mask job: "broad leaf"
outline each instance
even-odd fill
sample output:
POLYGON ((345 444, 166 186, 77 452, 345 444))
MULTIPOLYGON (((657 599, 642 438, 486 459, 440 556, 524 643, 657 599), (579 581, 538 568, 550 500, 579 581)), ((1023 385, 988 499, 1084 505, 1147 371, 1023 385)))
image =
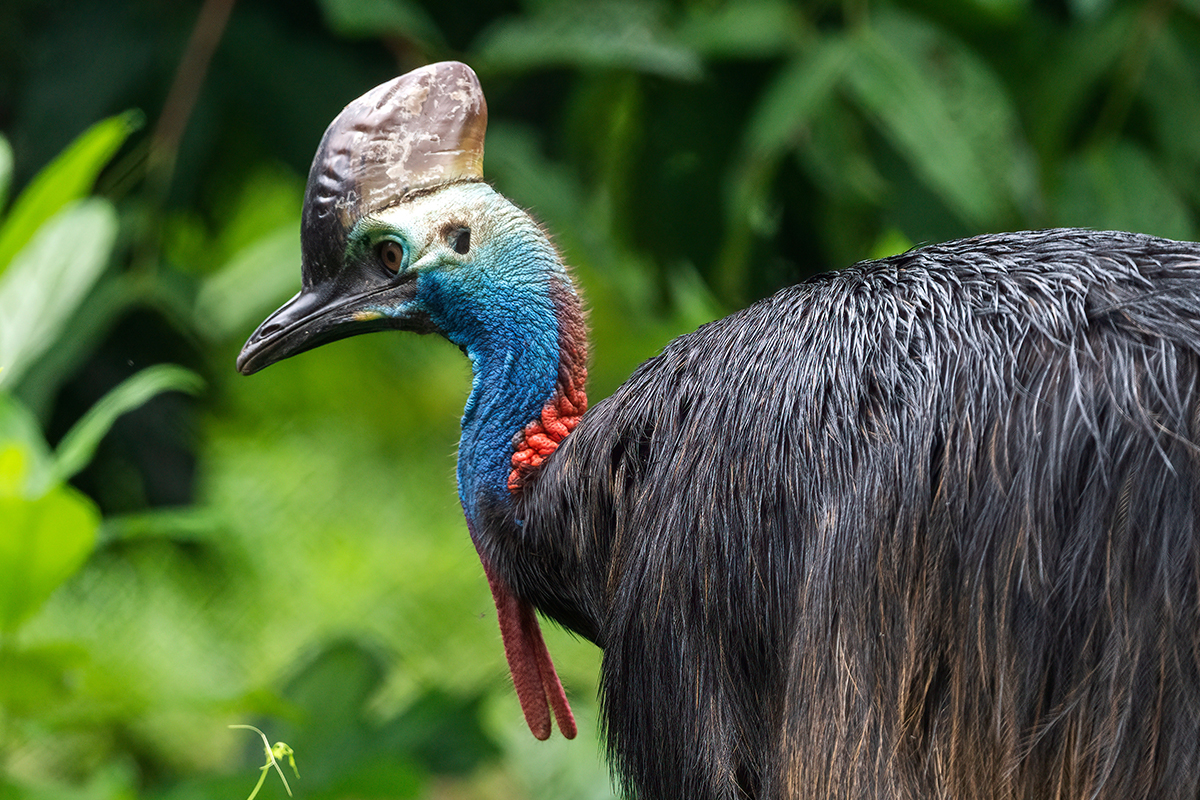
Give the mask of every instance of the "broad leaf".
POLYGON ((52 592, 80 568, 92 551, 100 521, 100 514, 90 500, 69 486, 57 486, 34 499, 10 490, 25 483, 24 473, 31 456, 17 445, 11 444, 0 449, 0 519, 5 523, 0 528, 0 631, 11 632, 40 608, 52 592))
POLYGON ((47 483, 51 461, 50 453, 36 419, 22 404, 6 393, 0 391, 0 451, 7 454, 7 468, 0 466, 0 494, 22 495, 31 492, 38 494, 47 483))
POLYGON ((843 77, 854 51, 843 37, 829 36, 790 62, 769 85, 748 124, 747 146, 752 155, 769 154, 797 142, 799 134, 812 114, 829 98, 843 77))
POLYGON ((806 32, 804 18, 795 5, 784 0, 744 0, 743 2, 712 5, 694 5, 689 9, 690 14, 679 29, 680 41, 709 57, 746 58, 767 58, 780 55, 795 47, 806 32))
POLYGON ((196 393, 203 387, 203 380, 194 373, 176 365, 162 364, 144 369, 124 381, 106 394, 70 429, 60 442, 55 456, 53 475, 56 480, 65 482, 85 467, 92 457, 98 444, 118 417, 131 410, 140 406, 161 392, 174 390, 196 393))
POLYGON ((45 715, 59 705, 70 700, 73 692, 69 674, 87 661, 87 650, 79 645, 63 643, 8 650, 0 660, 0 708, 4 708, 7 715, 36 719, 45 715))
POLYGON ((1016 114, 1000 83, 977 57, 938 28, 897 13, 881 14, 873 26, 862 28, 854 40, 857 56, 845 77, 852 96, 915 171, 965 223, 978 228, 996 224, 1016 205, 1026 206, 1034 188, 1032 162, 1019 144, 1016 114))
POLYGON ((13 386, 26 370, 63 332, 108 262, 118 226, 116 213, 111 204, 102 199, 90 198, 66 207, 39 228, 34 238, 16 255, 10 268, 0 276, 0 387, 13 386))
POLYGON ((96 123, 73 141, 71 145, 39 172, 16 200, 0 231, 0 276, 4 273, 17 253, 28 243, 42 225, 70 203, 89 195, 99 173, 125 141, 143 123, 140 112, 128 112, 96 123))
POLYGON ((288 223, 241 250, 226 264, 204 282, 196 301, 196 328, 215 341, 245 337, 261 320, 299 287, 300 239, 297 223, 288 223))

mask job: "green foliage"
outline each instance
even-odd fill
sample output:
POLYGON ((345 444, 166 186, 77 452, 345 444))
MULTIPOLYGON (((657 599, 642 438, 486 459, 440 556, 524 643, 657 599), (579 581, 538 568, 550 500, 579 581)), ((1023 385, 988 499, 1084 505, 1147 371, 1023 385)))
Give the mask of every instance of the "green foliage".
MULTIPOLYGON (((45 235, 44 224, 70 204, 89 195, 99 173, 129 136, 142 125, 141 115, 131 112, 98 122, 81 135, 33 179, 14 203, 0 231, 0 276, 4 273, 15 256, 37 232, 45 235)), ((68 256, 87 258, 92 253, 87 249, 92 243, 86 240, 75 244, 83 251, 69 252, 68 256)), ((56 234, 72 244, 71 228, 67 227, 56 234)), ((0 169, 6 176, 0 184, 7 188, 7 170, 0 169)))
POLYGON ((499 22, 487 31, 478 50, 478 64, 483 69, 520 72, 540 68, 562 66, 589 68, 628 69, 643 73, 684 80, 695 80, 701 76, 701 62, 693 51, 674 42, 670 30, 662 23, 661 14, 652 4, 606 0, 592 3, 546 3, 533 14, 499 22))
MULTIPOLYGON (((4 321, 4 337, 0 341, 0 388, 14 385, 37 359, 60 338, 108 262, 117 229, 117 215, 110 203, 101 199, 87 199, 68 205, 49 218, 13 258, 10 268, 0 275, 0 316, 4 321)), ((15 230, 11 217, 4 230, 15 230)))
MULTIPOLYGON (((582 286, 594 335, 589 394, 598 401, 671 337, 808 275, 931 240, 992 230, 1072 224, 1195 237, 1200 194, 1200 1, 1075 0, 1049 5, 1020 0, 792 2, 788 0, 539 0, 523 3, 322 0, 308 9, 239 2, 223 31, 197 19, 195 5, 74 2, 70 15, 45 0, 22 0, 11 17, 21 67, 0 90, 11 117, 0 144, 0 204, 19 188, 0 230, 0 797, 26 798, 246 797, 246 771, 263 765, 263 750, 226 726, 249 719, 304 754, 303 797, 607 798, 613 795, 595 736, 597 649, 553 629, 545 633, 582 725, 579 741, 534 742, 525 730, 507 676, 489 596, 455 501, 453 442, 470 375, 455 348, 429 337, 370 336, 330 345, 244 381, 232 371, 237 348, 252 329, 298 287, 299 213, 309 162, 324 127, 343 105, 372 85, 426 61, 459 57, 479 71, 489 99, 487 177, 546 224, 582 286), (220 40, 195 106, 140 133, 135 104, 157 115, 195 25, 202 40, 220 40), (145 158, 163 124, 186 130, 178 152, 145 158)), ((263 781, 258 797, 284 796, 280 786, 263 781)))
POLYGON ((158 394, 167 391, 199 392, 204 383, 195 373, 177 366, 164 364, 142 370, 113 389, 85 413, 62 438, 57 449, 51 476, 58 481, 66 481, 78 473, 91 459, 101 440, 118 417, 142 405, 158 394))
POLYGON ((0 518, 5 519, 5 531, 0 537, 0 635, 11 634, 38 609, 63 582, 80 568, 94 546, 100 516, 93 503, 73 489, 57 484, 41 492, 31 493, 26 490, 31 470, 27 462, 30 453, 11 443, 0 454, 0 518))
POLYGON ((443 43, 440 32, 423 8, 417 3, 404 0, 380 0, 370 3, 362 3, 355 0, 321 0, 320 5, 329 28, 342 36, 353 38, 372 38, 380 36, 408 37, 421 41, 426 47, 443 43))

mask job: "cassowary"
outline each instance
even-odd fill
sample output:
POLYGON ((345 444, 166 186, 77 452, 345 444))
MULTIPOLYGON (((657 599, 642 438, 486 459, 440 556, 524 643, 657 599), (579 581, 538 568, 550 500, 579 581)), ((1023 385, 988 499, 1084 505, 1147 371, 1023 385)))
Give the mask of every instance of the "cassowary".
POLYGON ((462 349, 474 368, 458 454, 458 489, 470 532, 494 595, 511 673, 528 723, 539 738, 549 735, 551 712, 569 737, 575 724, 539 631, 535 610, 602 647, 601 699, 608 748, 624 791, 633 798, 1198 798, 1200 784, 1200 246, 1129 233, 1057 230, 983 236, 932 246, 809 280, 671 342, 605 401, 585 409, 586 334, 580 299, 547 233, 481 179, 486 106, 475 75, 464 65, 444 62, 406 74, 352 103, 330 124, 313 162, 303 209, 303 289, 250 336, 237 365, 246 374, 327 341, 380 328, 440 333, 462 349))

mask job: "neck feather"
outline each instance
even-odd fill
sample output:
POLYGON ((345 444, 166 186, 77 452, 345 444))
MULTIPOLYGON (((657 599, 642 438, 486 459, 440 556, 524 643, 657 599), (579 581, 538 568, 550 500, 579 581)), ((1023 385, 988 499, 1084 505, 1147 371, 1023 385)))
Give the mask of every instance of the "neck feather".
POLYGON ((492 333, 463 344, 473 367, 473 387, 463 415, 458 464, 459 495, 468 518, 476 519, 483 510, 511 509, 525 482, 578 423, 587 406, 585 390, 587 346, 586 332, 579 300, 567 277, 554 275, 546 282, 544 295, 520 298, 519 312, 511 314, 492 333))
POLYGON ((578 298, 572 293, 562 292, 563 296, 554 300, 558 325, 558 347, 560 356, 554 390, 544 402, 538 415, 523 426, 513 437, 513 450, 507 488, 513 494, 520 493, 528 477, 539 469, 543 463, 578 423, 587 409, 586 382, 586 330, 578 298))

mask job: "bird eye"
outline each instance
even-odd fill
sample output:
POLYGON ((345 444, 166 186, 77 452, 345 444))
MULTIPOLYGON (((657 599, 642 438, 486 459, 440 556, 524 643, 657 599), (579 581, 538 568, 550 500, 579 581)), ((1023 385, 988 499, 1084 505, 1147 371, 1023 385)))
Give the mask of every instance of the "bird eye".
POLYGON ((450 243, 455 252, 461 255, 468 254, 470 247, 470 228, 462 228, 452 234, 450 243))
POLYGON ((403 258, 404 254, 403 249, 398 243, 389 240, 381 242, 377 247, 378 258, 385 268, 393 274, 398 273, 403 262, 403 258))

